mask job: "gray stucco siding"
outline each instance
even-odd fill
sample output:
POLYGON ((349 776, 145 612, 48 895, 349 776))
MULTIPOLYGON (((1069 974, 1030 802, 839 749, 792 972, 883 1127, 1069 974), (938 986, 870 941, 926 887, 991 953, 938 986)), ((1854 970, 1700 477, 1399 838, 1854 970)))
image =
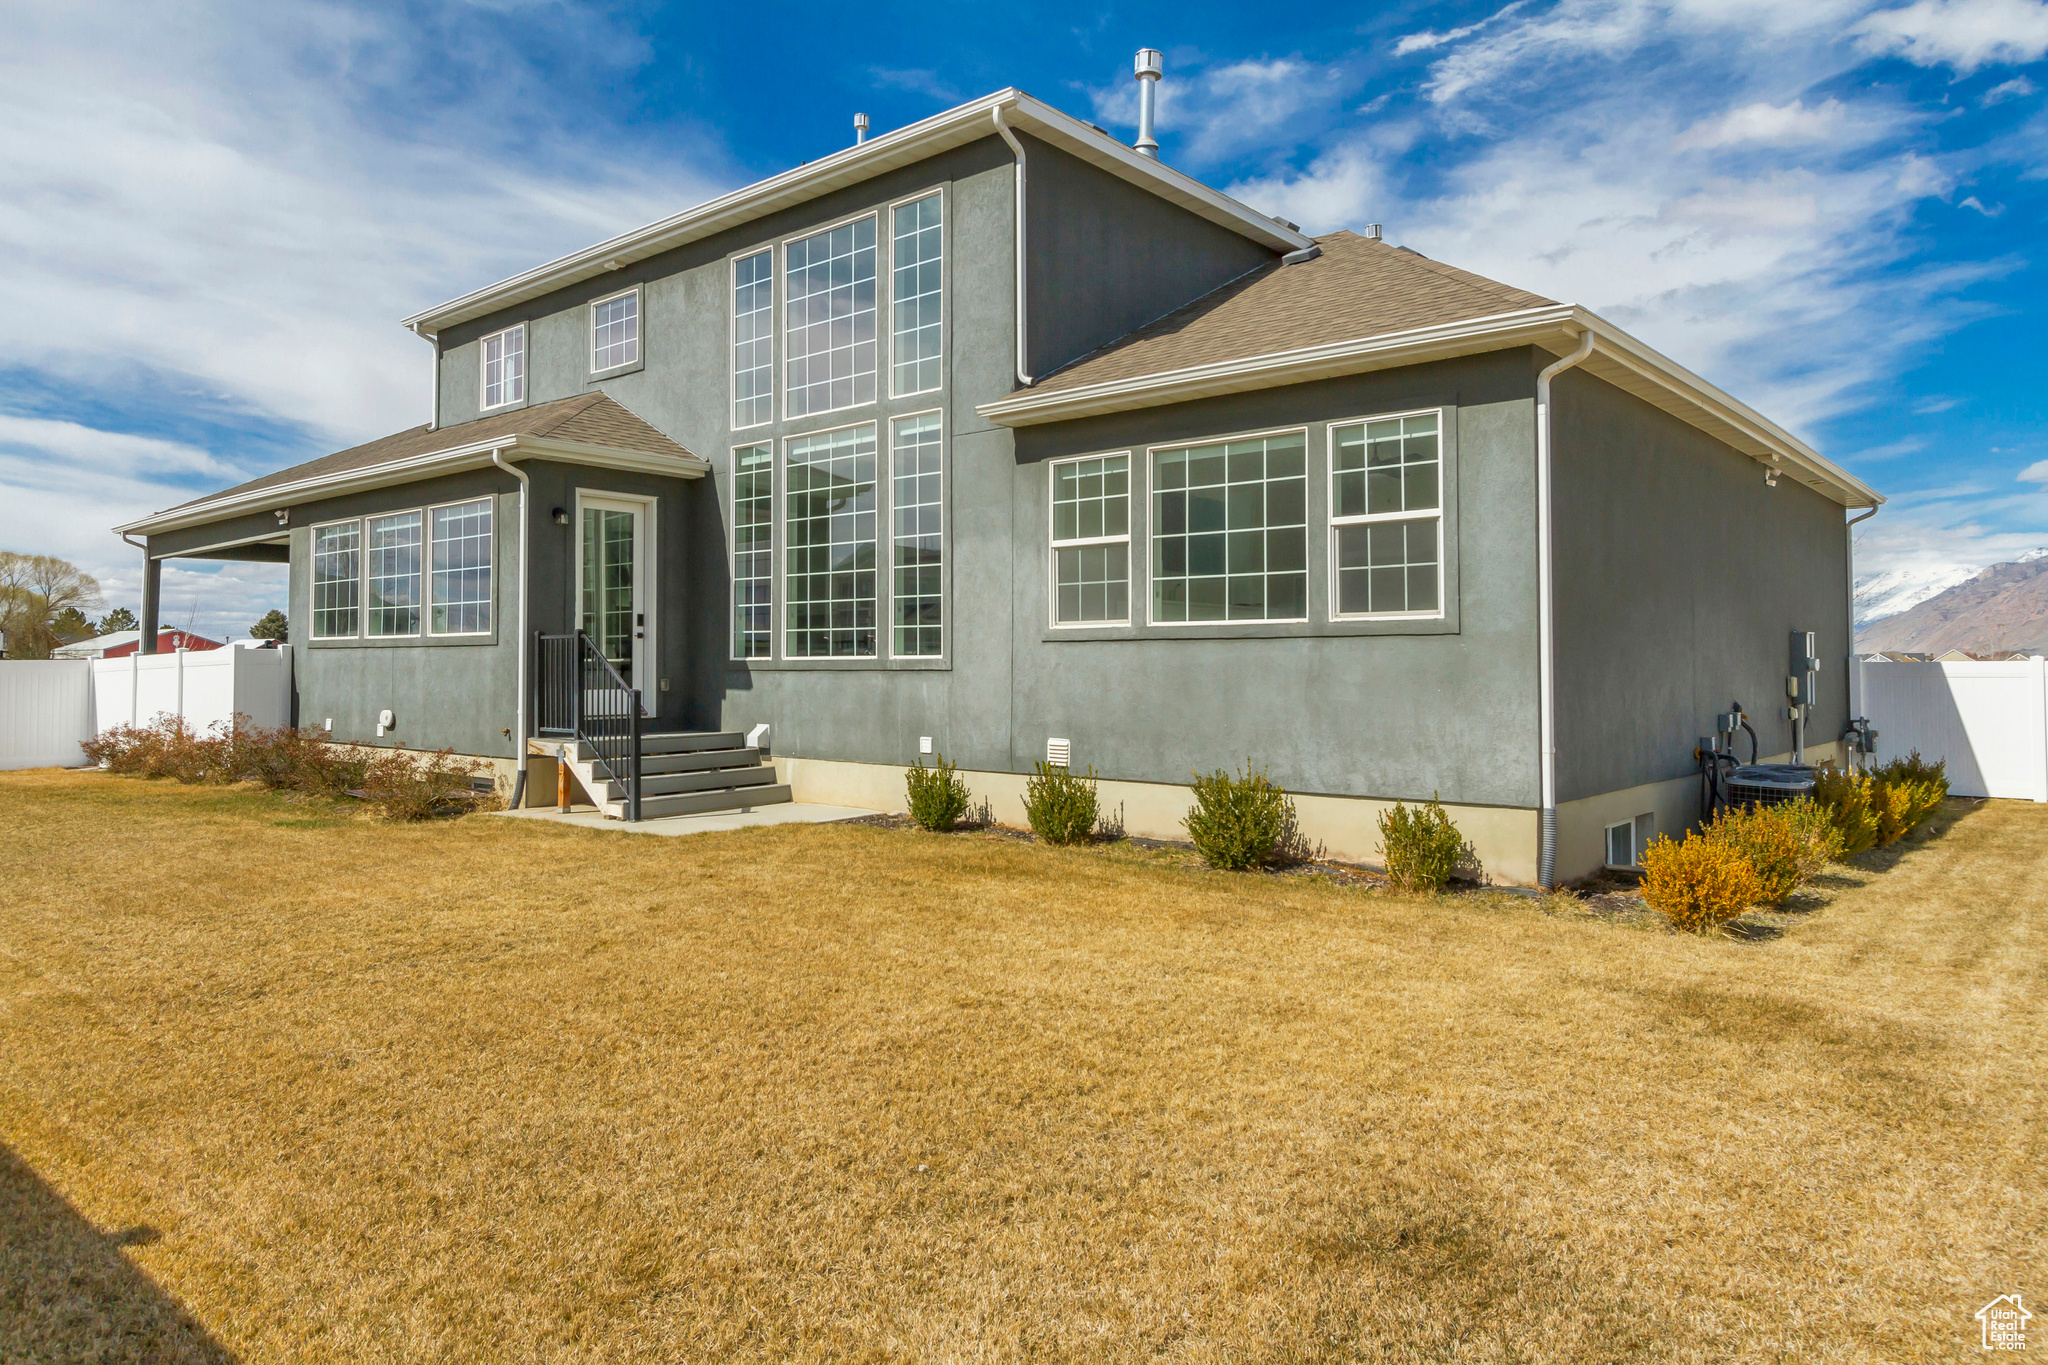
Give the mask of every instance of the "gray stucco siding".
POLYGON ((1559 797, 1563 802, 1695 773, 1693 749, 1733 700, 1744 704, 1766 755, 1792 749, 1792 723, 1782 716, 1791 632, 1814 630, 1823 663, 1808 745, 1836 740, 1847 720, 1845 509, 1790 477, 1769 488, 1759 462, 1595 376, 1575 370, 1555 382, 1554 456, 1559 797))

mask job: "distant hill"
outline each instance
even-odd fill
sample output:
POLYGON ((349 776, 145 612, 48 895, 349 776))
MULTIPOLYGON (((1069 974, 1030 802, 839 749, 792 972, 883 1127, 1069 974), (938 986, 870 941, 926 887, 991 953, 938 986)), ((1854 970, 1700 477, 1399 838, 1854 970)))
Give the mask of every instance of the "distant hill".
POLYGON ((1928 597, 1905 610, 1873 622, 1857 634, 1858 653, 1882 650, 1937 652, 1956 648, 1973 654, 2011 650, 2048 651, 2048 554, 2036 550, 2017 562, 1994 565, 1960 583, 1928 597))

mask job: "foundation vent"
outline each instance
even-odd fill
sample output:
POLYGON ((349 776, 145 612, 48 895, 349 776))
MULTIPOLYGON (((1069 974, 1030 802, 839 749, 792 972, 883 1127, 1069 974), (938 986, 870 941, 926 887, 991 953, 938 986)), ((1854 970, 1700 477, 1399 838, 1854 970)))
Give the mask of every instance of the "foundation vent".
POLYGON ((1048 766, 1066 768, 1070 766, 1071 754, 1071 741, 1065 738, 1048 738, 1046 749, 1046 762, 1048 766))

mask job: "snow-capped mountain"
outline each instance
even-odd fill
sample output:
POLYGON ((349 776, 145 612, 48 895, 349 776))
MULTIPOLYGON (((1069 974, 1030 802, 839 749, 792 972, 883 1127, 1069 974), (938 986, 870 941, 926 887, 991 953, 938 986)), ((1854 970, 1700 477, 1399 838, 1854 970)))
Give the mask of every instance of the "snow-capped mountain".
MULTIPOLYGON (((1855 627, 1859 632, 1881 620, 1894 616, 1988 571, 1988 566, 1977 563, 1948 562, 1905 566, 1858 578, 1854 595, 1855 627)), ((2005 563, 2024 564, 2048 557, 2048 545, 2024 551, 2005 563)))

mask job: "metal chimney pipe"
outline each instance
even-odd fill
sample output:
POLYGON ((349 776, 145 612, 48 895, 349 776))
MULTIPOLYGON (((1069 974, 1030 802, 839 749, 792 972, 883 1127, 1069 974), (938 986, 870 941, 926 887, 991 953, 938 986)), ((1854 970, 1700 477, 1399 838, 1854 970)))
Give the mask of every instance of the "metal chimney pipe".
POLYGON ((1140 107, 1139 134, 1133 148, 1141 155, 1158 160, 1158 144, 1154 135, 1156 88, 1163 75, 1163 59, 1160 50, 1142 47, 1134 57, 1134 74, 1140 85, 1140 107))
POLYGON ((856 138, 856 145, 860 145, 866 140, 870 125, 868 114, 858 111, 854 116, 853 122, 856 138))

